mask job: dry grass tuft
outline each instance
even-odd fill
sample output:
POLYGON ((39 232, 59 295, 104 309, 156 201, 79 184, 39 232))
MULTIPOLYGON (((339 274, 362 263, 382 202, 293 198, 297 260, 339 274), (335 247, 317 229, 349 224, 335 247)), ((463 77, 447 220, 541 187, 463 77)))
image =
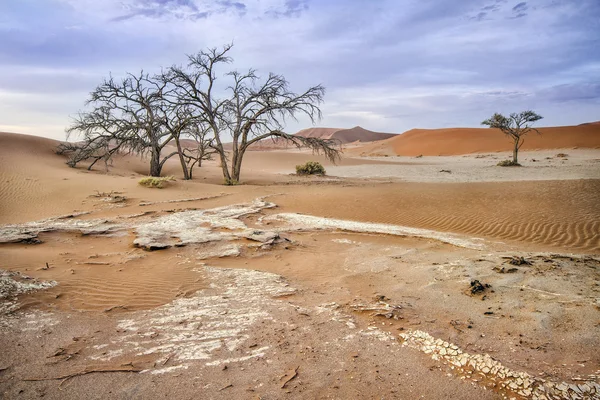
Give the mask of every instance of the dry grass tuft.
POLYGON ((150 177, 145 177, 141 179, 140 179, 138 183, 143 186, 151 188, 164 188, 168 182, 173 181, 176 179, 172 176, 162 177, 152 177, 148 176, 150 177))

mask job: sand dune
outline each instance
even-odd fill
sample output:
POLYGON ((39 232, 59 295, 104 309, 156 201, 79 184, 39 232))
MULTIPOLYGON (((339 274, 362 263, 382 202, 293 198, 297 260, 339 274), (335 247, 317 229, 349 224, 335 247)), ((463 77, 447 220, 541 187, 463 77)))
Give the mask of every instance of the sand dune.
MULTIPOLYGON (((484 128, 448 128, 446 129, 414 129, 392 138, 381 142, 369 144, 348 150, 350 154, 361 155, 399 155, 406 156, 429 155, 433 156, 467 154, 472 153, 508 151, 512 149, 512 140, 496 129, 484 128)), ((600 148, 600 124, 591 123, 575 126, 553 127, 539 128, 541 135, 537 135, 533 132, 526 136, 524 144, 521 150, 532 150, 574 148, 600 148)))
MULTIPOLYGON (((527 242, 543 248, 570 248, 588 252, 599 251, 600 216, 598 209, 600 188, 596 180, 572 181, 463 183, 447 184, 401 183, 344 188, 336 185, 327 187, 287 187, 281 204, 289 211, 353 220, 386 223, 493 238, 527 242)), ((260 187, 242 186, 227 188, 213 183, 221 183, 219 167, 213 162, 197 171, 197 178, 192 182, 176 182, 167 190, 147 190, 137 185, 137 179, 147 170, 147 163, 133 156, 119 157, 107 175, 100 165, 98 173, 69 168, 64 163, 64 158, 53 153, 56 141, 26 135, 0 134, 0 178, 4 184, 0 197, 0 219, 3 223, 22 222, 84 210, 98 211, 108 205, 93 196, 96 192, 122 191, 133 203, 142 200, 161 201, 176 198, 190 198, 223 193, 231 194, 230 201, 251 199, 264 193, 260 187)), ((307 160, 318 160, 330 167, 324 157, 305 152, 249 152, 245 160, 242 177, 245 182, 263 185, 303 183, 289 174, 294 170, 294 166, 307 160)), ((363 164, 389 164, 382 161, 344 157, 339 165, 352 167, 363 164)), ((180 176, 177 160, 171 160, 164 173, 180 176)))
POLYGON ((335 128, 315 127, 304 129, 295 133, 295 135, 306 137, 312 137, 325 139, 329 139, 335 133, 344 129, 340 128, 335 128))
MULTIPOLYGON (((321 128, 319 127, 303 129, 294 134, 298 136, 335 140, 338 144, 359 143, 365 143, 379 141, 392 138, 395 134, 370 131, 359 126, 350 129, 332 128, 321 128)), ((250 149, 257 150, 284 149, 296 147, 287 140, 276 138, 274 139, 267 139, 253 145, 250 149)))
MULTIPOLYGON (((189 397, 190 385, 213 398, 281 397, 285 384, 292 398, 372 398, 387 392, 399 397, 487 399, 515 396, 517 388, 525 399, 534 387, 547 398, 566 398, 567 389, 597 394, 597 321, 600 237, 600 179, 592 179, 599 166, 600 150, 570 150, 568 158, 528 153, 518 181, 492 181, 487 170, 497 170, 494 159, 504 155, 374 159, 344 156, 338 168, 306 150, 253 151, 245 156, 241 185, 225 187, 217 161, 208 162, 195 172, 193 181, 175 181, 163 190, 141 187, 137 180, 147 173, 148 161, 132 155, 117 157, 109 170, 66 167, 64 158, 53 151, 58 142, 26 135, 0 134, 0 224, 7 243, 0 244, 0 300, 9 314, 1 315, 0 391, 9 397, 82 398, 92 392, 111 397, 189 397), (333 176, 309 177, 290 175, 296 164, 319 159, 333 176), (426 167, 431 173, 454 177, 456 181, 424 183, 426 167), (370 178, 363 171, 393 169, 384 179, 370 178), (352 177, 334 176, 344 168, 363 172, 352 177), (527 171, 546 174, 546 180, 529 181, 527 171), (473 292, 473 280, 482 281, 484 293, 473 292), (563 169, 571 168, 571 176, 557 181, 563 169), (15 243, 14 233, 24 235, 25 242, 15 243), (468 182, 456 165, 470 171, 468 182), (102 374, 85 374, 98 365, 102 374), (416 182, 399 180, 410 174, 416 182)), ((581 132, 597 132, 598 124, 556 129, 543 133, 556 145, 594 142, 581 132), (580 132, 561 140, 563 130, 580 132)), ((414 150, 435 144, 435 135, 408 132, 414 150)), ((177 159, 167 162, 164 173, 181 177, 177 159)), ((456 151, 466 139, 450 130, 456 151)), ((383 142, 392 152, 400 137, 383 142)), ((490 146, 503 137, 499 136, 482 141, 490 146)))
POLYGON ((370 131, 359 126, 348 129, 322 128, 311 128, 299 131, 295 135, 307 137, 315 137, 325 139, 331 139, 336 140, 343 144, 355 142, 371 142, 389 139, 397 135, 394 134, 370 131))
POLYGON ((518 244, 528 243, 541 251, 562 248, 572 251, 600 253, 600 180, 569 181, 513 182, 438 184, 410 183, 348 188, 322 187, 317 190, 301 190, 281 197, 278 201, 284 212, 292 211, 313 215, 359 221, 374 222, 423 228, 446 232, 455 232, 518 244))
POLYGON ((25 259, 22 254, 23 250, 22 245, 6 245, 2 247, 3 263, 23 272, 33 268, 41 279, 59 281, 60 285, 42 293, 23 305, 30 306, 44 306, 51 303, 64 310, 103 311, 113 309, 117 311, 143 309, 150 309, 164 304, 175 298, 205 287, 205 283, 193 272, 178 263, 180 259, 166 253, 155 253, 150 258, 144 250, 131 248, 127 237, 106 238, 102 237, 78 237, 74 235, 59 234, 44 237, 44 245, 31 247, 25 259), (77 243, 77 250, 69 249, 70 245, 77 243), (48 262, 50 269, 39 271, 48 262))

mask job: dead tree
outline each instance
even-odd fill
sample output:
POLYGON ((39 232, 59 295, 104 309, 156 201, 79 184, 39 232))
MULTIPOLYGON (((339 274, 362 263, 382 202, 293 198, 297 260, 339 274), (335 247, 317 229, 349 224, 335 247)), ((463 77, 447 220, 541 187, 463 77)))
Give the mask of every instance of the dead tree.
POLYGON ((492 128, 500 129, 503 133, 511 138, 514 141, 512 165, 518 165, 518 152, 524 142, 524 136, 533 131, 540 134, 538 130, 532 127, 531 124, 543 118, 543 117, 532 111, 529 110, 518 113, 511 113, 509 117, 496 113, 490 118, 482 122, 482 125, 486 125, 492 128))
POLYGON ((173 85, 177 94, 177 104, 193 107, 197 119, 210 131, 213 148, 220 157, 224 181, 228 185, 237 184, 240 180, 243 156, 250 145, 266 138, 279 137, 287 139, 297 146, 306 146, 317 152, 322 152, 331 160, 335 162, 339 157, 340 152, 332 141, 315 138, 307 138, 286 134, 283 130, 286 118, 296 119, 299 114, 307 116, 313 122, 321 118, 321 111, 319 107, 323 100, 325 89, 322 85, 314 86, 299 94, 292 92, 286 79, 282 75, 270 74, 262 84, 254 69, 245 73, 231 72, 226 75, 233 82, 228 88, 228 97, 220 98, 215 95, 216 69, 222 64, 230 64, 233 60, 228 54, 233 45, 227 45, 220 49, 213 48, 188 57, 189 62, 186 68, 174 66, 163 74, 163 79, 173 85), (223 142, 229 139, 230 136, 232 140, 231 161, 229 162, 223 142))
MULTIPOLYGON (((92 92, 86 104, 92 110, 79 113, 67 131, 68 138, 76 134, 83 136, 84 145, 78 154, 72 160, 75 166, 80 161, 86 160, 86 155, 95 154, 89 152, 90 148, 97 150, 95 143, 106 143, 116 149, 139 154, 150 154, 150 168, 149 172, 151 176, 159 176, 166 160, 177 153, 177 151, 161 158, 161 153, 167 144, 173 139, 173 135, 165 126, 165 115, 163 92, 167 86, 165 82, 153 78, 142 71, 137 75, 128 73, 125 78, 119 81, 111 77, 107 79, 92 92)), ((117 151, 108 151, 103 156, 111 158, 117 151)))
POLYGON ((67 142, 63 142, 58 145, 55 151, 57 155, 63 155, 68 157, 66 162, 70 167, 75 168, 80 162, 91 161, 87 168, 90 171, 98 161, 103 160, 106 169, 108 170, 113 154, 119 152, 119 147, 110 145, 110 137, 98 136, 88 141, 78 142, 77 143, 67 142))
POLYGON ((185 134, 193 140, 195 144, 184 147, 183 148, 182 154, 187 164, 189 179, 193 179, 193 171, 194 167, 201 167, 204 160, 211 160, 213 155, 218 153, 213 146, 213 141, 207 137, 209 132, 210 131, 198 124, 194 124, 186 130, 185 134))
POLYGON ((178 155, 182 169, 184 180, 192 179, 191 173, 188 167, 188 158, 185 153, 185 149, 182 145, 181 141, 186 133, 192 129, 192 128, 197 122, 190 111, 189 107, 181 106, 176 103, 167 101, 162 105, 163 123, 165 128, 171 135, 176 146, 176 151, 168 156, 169 157, 176 154, 178 155))

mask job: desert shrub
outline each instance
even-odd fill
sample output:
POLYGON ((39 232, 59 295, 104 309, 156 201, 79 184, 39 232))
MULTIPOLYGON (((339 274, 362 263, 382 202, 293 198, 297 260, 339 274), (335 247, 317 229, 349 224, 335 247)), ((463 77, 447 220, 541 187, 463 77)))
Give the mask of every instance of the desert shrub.
POLYGON ((319 162, 313 161, 309 161, 304 164, 298 165, 296 167, 296 173, 299 175, 315 175, 313 174, 321 175, 325 175, 326 172, 323 166, 319 162))
POLYGON ((564 153, 560 153, 556 154, 556 157, 559 158, 564 158, 568 157, 568 154, 564 153))
POLYGON ((138 183, 143 186, 151 188, 164 188, 168 181, 173 181, 176 179, 172 176, 162 177, 153 177, 149 176, 141 179, 140 179, 138 183))
POLYGON ((502 160, 496 165, 499 166, 506 167, 517 166, 521 166, 519 163, 512 160, 502 160))

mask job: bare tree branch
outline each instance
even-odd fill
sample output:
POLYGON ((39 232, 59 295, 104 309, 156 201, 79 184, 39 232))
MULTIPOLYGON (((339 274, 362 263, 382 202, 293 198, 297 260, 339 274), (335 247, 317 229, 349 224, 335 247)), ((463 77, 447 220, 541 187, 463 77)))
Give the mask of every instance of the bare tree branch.
POLYGON ((150 175, 159 176, 164 162, 161 162, 161 151, 173 138, 172 134, 164 127, 165 115, 163 92, 169 83, 152 78, 142 71, 136 75, 129 73, 121 80, 116 80, 111 76, 103 81, 91 94, 85 105, 91 110, 77 114, 67 132, 67 138, 77 135, 83 136, 83 144, 77 154, 70 159, 72 166, 82 161, 98 157, 100 149, 104 148, 103 157, 111 157, 120 150, 140 154, 150 153, 150 175), (104 142, 103 147, 97 145, 104 142))
POLYGON ((264 138, 280 137, 288 139, 297 146, 306 146, 316 151, 322 152, 332 161, 339 159, 339 151, 332 141, 313 138, 302 138, 286 134, 283 130, 288 119, 297 119, 299 115, 307 116, 313 123, 321 118, 320 104, 324 101, 325 88, 320 85, 314 86, 299 94, 291 91, 287 80, 283 76, 270 73, 263 82, 252 69, 244 73, 233 71, 226 74, 232 82, 228 88, 228 96, 223 99, 216 98, 213 93, 214 84, 217 79, 216 68, 221 64, 227 64, 233 61, 228 55, 233 45, 227 45, 220 49, 210 49, 189 57, 188 68, 173 66, 164 75, 173 85, 177 94, 177 103, 193 108, 197 121, 209 131, 212 137, 211 145, 220 156, 225 184, 235 184, 239 182, 243 157, 249 146, 264 138), (230 136, 232 140, 231 160, 228 159, 223 143, 230 136))

